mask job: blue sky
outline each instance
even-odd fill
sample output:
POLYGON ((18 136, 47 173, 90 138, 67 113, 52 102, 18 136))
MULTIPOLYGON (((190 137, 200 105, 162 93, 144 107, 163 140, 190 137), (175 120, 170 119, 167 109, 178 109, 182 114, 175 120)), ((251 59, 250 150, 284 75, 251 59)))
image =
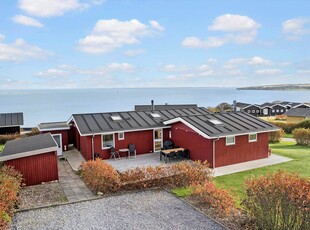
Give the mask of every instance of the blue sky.
POLYGON ((300 0, 266 1, 268 0, 252 1, 243 0, 219 1, 197 0, 193 1, 129 0, 14 0, 1 0, 0 8, 0 89, 86 88, 145 87, 233 87, 285 83, 309 83, 310 69, 310 1, 300 0))

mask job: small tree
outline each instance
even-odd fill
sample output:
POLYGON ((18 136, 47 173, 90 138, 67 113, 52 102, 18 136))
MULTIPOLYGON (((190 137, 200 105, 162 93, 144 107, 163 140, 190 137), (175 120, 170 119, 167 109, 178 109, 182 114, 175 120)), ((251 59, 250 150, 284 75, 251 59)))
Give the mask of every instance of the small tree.
POLYGON ((294 129, 292 133, 294 137, 296 140, 297 144, 306 146, 310 146, 310 129, 308 128, 309 129, 303 128, 296 128, 298 129, 294 129))

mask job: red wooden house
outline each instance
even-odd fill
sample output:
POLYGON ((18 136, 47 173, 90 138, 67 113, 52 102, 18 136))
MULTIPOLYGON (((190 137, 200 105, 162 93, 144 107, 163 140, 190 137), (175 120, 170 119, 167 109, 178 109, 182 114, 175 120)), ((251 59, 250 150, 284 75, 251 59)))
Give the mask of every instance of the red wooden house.
POLYGON ((6 143, 2 153, 0 155, 0 162, 2 162, 6 165, 12 166, 23 174, 24 182, 27 185, 32 185, 39 184, 43 182, 58 180, 58 168, 57 149, 57 145, 53 137, 49 134, 43 134, 41 135, 33 136, 15 140, 9 141, 6 143))
POLYGON ((137 154, 142 154, 161 151, 160 150, 165 140, 171 140, 177 145, 186 148, 190 150, 190 158, 193 160, 206 160, 214 167, 228 165, 268 157, 268 133, 279 129, 277 127, 244 112, 220 113, 210 113, 206 108, 196 107, 177 109, 172 109, 168 109, 137 111, 103 113, 81 114, 75 114, 70 118, 69 123, 71 127, 70 131, 75 147, 79 150, 86 160, 94 159, 96 153, 103 159, 110 159, 110 147, 113 146, 117 149, 128 148, 128 144, 135 144, 137 152, 137 154))

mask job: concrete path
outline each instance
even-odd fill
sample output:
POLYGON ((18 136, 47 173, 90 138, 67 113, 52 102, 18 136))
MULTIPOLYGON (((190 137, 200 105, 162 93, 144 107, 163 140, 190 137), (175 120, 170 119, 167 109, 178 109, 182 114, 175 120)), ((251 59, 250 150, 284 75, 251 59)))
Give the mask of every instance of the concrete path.
POLYGON ((214 176, 219 176, 231 174, 239 172, 245 171, 262 167, 268 166, 285 162, 290 161, 293 159, 273 154, 270 157, 262 159, 247 162, 235 164, 232 165, 215 168, 214 172, 214 176))
POLYGON ((66 160, 59 160, 58 162, 59 180, 60 184, 63 189, 66 196, 69 202, 71 202, 90 199, 96 197, 85 184, 78 175, 74 172, 66 160))
POLYGON ((71 148, 67 151, 63 152, 63 155, 68 162, 71 167, 74 171, 78 171, 80 166, 85 160, 83 156, 81 154, 76 148, 72 147, 69 147, 71 148))

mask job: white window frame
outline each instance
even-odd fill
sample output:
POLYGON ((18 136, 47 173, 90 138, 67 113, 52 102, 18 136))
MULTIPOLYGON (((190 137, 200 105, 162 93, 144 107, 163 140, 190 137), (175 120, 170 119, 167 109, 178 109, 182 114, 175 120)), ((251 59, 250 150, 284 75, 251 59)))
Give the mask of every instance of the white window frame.
POLYGON ((251 110, 247 110, 247 113, 251 113, 251 110))
POLYGON ((252 113, 255 113, 255 110, 252 110, 252 113))
POLYGON ((227 136, 226 139, 226 146, 233 145, 235 145, 235 140, 236 142, 235 137, 236 136, 227 136), (233 138, 233 142, 229 143, 227 142, 228 138, 233 138))
POLYGON ((118 135, 118 140, 124 140, 125 138, 125 133, 123 132, 119 132, 118 135), (121 135, 122 135, 122 136, 121 137, 121 135))
POLYGON ((170 129, 169 134, 169 139, 173 138, 172 137, 172 131, 170 129))
POLYGON ((103 150, 106 149, 110 149, 110 147, 104 147, 103 144, 103 136, 110 135, 112 135, 113 139, 113 147, 115 147, 115 137, 114 133, 105 133, 107 134, 102 134, 101 137, 101 146, 103 150))
POLYGON ((279 109, 277 109, 276 111, 278 114, 279 110, 279 109))
POLYGON ((261 110, 256 110, 256 113, 259 113, 260 111, 261 110))
POLYGON ((253 134, 249 134, 248 137, 248 141, 251 142, 257 142, 257 133, 251 133, 253 134), (256 138, 252 140, 251 140, 250 136, 252 135, 255 135, 256 138))
POLYGON ((275 111, 273 108, 272 110, 273 114, 275 111))

